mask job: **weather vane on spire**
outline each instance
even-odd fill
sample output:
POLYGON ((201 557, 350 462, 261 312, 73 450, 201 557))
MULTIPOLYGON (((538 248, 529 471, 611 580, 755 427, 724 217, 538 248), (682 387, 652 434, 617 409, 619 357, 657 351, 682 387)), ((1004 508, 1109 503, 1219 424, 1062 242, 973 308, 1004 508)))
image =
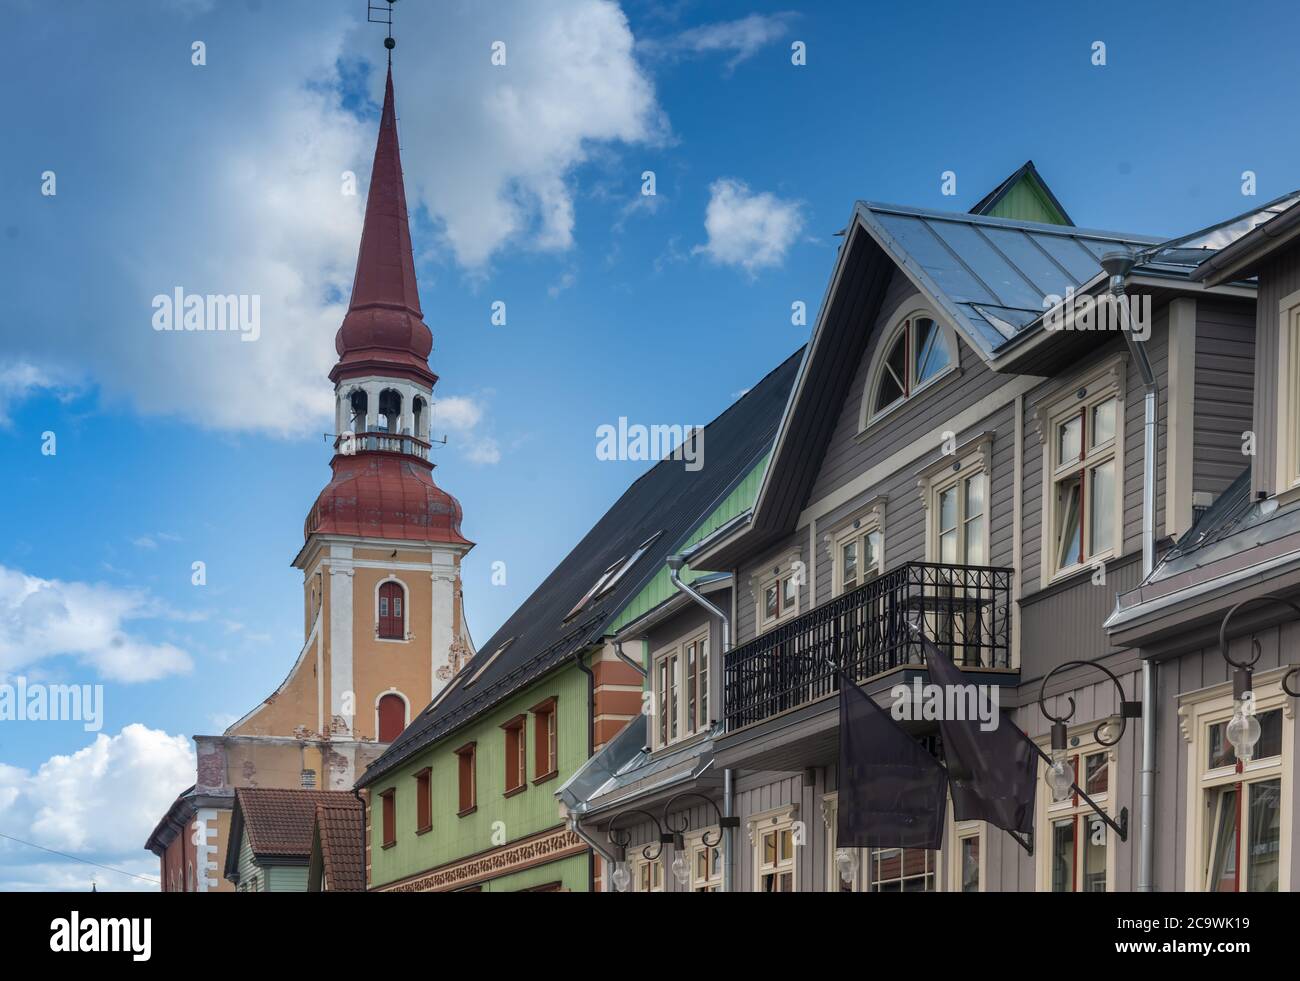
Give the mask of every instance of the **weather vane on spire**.
POLYGON ((392 51, 396 42, 392 35, 393 13, 393 6, 397 0, 387 0, 378 4, 371 0, 367 0, 368 6, 368 22, 381 24, 388 27, 388 34, 384 42, 385 47, 388 51, 388 59, 391 66, 392 51))

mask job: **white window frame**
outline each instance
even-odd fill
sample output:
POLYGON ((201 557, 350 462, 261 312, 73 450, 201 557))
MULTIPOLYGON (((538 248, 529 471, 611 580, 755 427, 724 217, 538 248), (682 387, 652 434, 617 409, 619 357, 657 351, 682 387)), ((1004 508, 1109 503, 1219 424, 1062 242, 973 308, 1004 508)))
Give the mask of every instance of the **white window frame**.
POLYGON ((723 881, 723 861, 720 828, 702 829, 685 838, 686 853, 690 867, 690 875, 686 889, 692 892, 721 892, 723 881), (698 876, 698 861, 702 852, 705 856, 707 875, 703 877, 698 876), (706 845, 703 840, 706 834, 711 840, 716 838, 720 842, 715 846, 706 845), (717 870, 714 872, 713 859, 717 855, 717 870))
POLYGON ((1276 408, 1277 432, 1276 436, 1274 488, 1277 496, 1285 496, 1287 500, 1300 499, 1300 290, 1283 297, 1279 304, 1277 351, 1276 408))
POLYGON ((875 498, 827 532, 823 539, 830 553, 832 576, 832 596, 838 596, 847 591, 843 579, 843 550, 850 543, 856 541, 858 546, 858 572, 854 585, 850 588, 856 588, 884 573, 886 566, 885 559, 884 526, 886 497, 882 495, 875 498), (865 551, 863 543, 871 534, 878 536, 877 562, 874 569, 869 569, 862 564, 865 551))
POLYGON ((1233 783, 1247 784, 1280 778, 1281 798, 1280 819, 1279 891, 1288 892, 1292 890, 1291 850, 1294 831, 1292 803, 1295 772, 1295 700, 1285 694, 1280 683, 1289 666, 1279 668, 1255 673, 1253 680, 1257 716, 1273 709, 1282 711, 1282 756, 1253 760, 1237 775, 1235 767, 1207 768, 1207 755, 1210 726, 1229 720, 1233 713, 1232 682, 1224 683, 1181 696, 1179 700, 1179 721, 1187 752, 1187 829, 1184 845, 1185 876, 1183 890, 1197 892, 1204 891, 1208 869, 1207 835, 1213 833, 1212 822, 1207 819, 1206 796, 1219 787, 1233 783))
POLYGON ((748 822, 747 827, 751 850, 753 875, 751 888, 756 892, 763 892, 762 883, 765 874, 790 875, 791 892, 799 892, 799 862, 801 845, 797 839, 799 832, 799 806, 794 804, 753 815, 748 822), (777 858, 774 864, 765 863, 763 850, 765 839, 768 834, 775 834, 777 858), (782 855, 782 836, 786 831, 790 834, 790 854, 788 858, 782 855))
MULTIPOLYGON (((1082 864, 1078 833, 1081 817, 1085 827, 1089 817, 1096 819, 1096 812, 1080 797, 1073 794, 1062 801, 1054 801, 1046 781, 1047 763, 1040 758, 1036 769, 1037 791, 1035 795, 1035 854, 1037 889, 1043 892, 1052 892, 1052 825, 1070 817, 1076 820, 1076 855, 1074 863, 1075 884, 1079 882, 1082 864)), ((1111 818, 1115 818, 1118 774, 1116 747, 1103 746, 1095 740, 1096 722, 1067 730, 1068 757, 1078 759, 1076 783, 1086 791, 1085 759, 1096 754, 1104 754, 1107 768, 1107 792, 1088 795, 1111 818)), ((1106 892, 1116 892, 1116 865, 1117 849, 1121 846, 1112 827, 1101 821, 1105 836, 1106 858, 1106 892)), ((1112 724, 1102 728, 1102 735, 1108 740, 1114 738, 1116 730, 1112 724)), ((1050 753, 1048 746, 1043 746, 1044 752, 1050 753)))
POLYGON ((950 825, 948 853, 948 891, 961 893, 962 889, 963 870, 962 863, 962 844, 972 838, 978 842, 979 859, 977 892, 984 892, 987 888, 988 844, 987 823, 971 820, 958 822, 953 817, 950 797, 949 806, 950 825))
POLYGON ((858 429, 860 435, 908 404, 920 394, 950 375, 960 371, 961 349, 957 333, 945 319, 913 296, 898 307, 888 321, 889 326, 881 334, 881 342, 876 347, 873 353, 861 402, 858 429), (898 338, 904 330, 912 330, 912 324, 918 319, 931 319, 942 333, 951 353, 950 364, 919 384, 911 377, 916 369, 910 346, 907 361, 909 391, 901 398, 877 413, 873 408, 888 358, 898 338))
POLYGON ((377 642, 394 644, 409 643, 413 637, 411 627, 410 604, 410 590, 406 583, 395 574, 391 574, 376 583, 374 590, 374 638, 377 642), (397 583, 402 591, 402 638, 385 638, 380 635, 380 590, 387 583, 397 583))
POLYGON ((1069 382, 1054 400, 1038 407, 1039 441, 1042 448, 1042 519, 1040 537, 1041 581, 1044 585, 1067 578, 1124 555, 1125 411, 1126 394, 1125 355, 1115 355, 1069 382), (1089 420, 1093 409, 1111 398, 1115 400, 1115 435, 1112 441, 1097 448, 1088 448, 1086 428, 1082 438, 1084 457, 1082 461, 1058 461, 1057 427, 1066 420, 1080 414, 1089 420), (1080 516, 1080 533, 1083 544, 1083 561, 1066 566, 1058 566, 1057 519, 1056 483, 1076 473, 1081 474, 1085 497, 1080 516), (1114 543, 1095 553, 1091 547, 1091 516, 1096 505, 1086 487, 1088 474, 1096 467, 1110 460, 1114 462, 1115 484, 1112 503, 1114 543))
POLYGON ((751 578, 751 584, 755 600, 755 614, 756 636, 800 614, 802 588, 807 584, 806 570, 802 581, 798 580, 799 566, 795 563, 801 563, 801 555, 796 552, 774 566, 765 568, 764 572, 751 578), (778 588, 778 614, 772 618, 766 617, 766 592, 774 583, 778 588), (795 580, 793 604, 786 604, 784 585, 792 576, 795 580))
MULTIPOLYGON (((944 456, 918 473, 918 486, 926 513, 926 561, 940 562, 940 524, 941 518, 940 495, 951 488, 963 486, 967 480, 980 473, 984 478, 984 506, 982 520, 984 554, 982 562, 970 564, 986 566, 990 565, 991 528, 992 446, 994 433, 983 432, 959 445, 954 453, 944 456)), ((964 498, 959 493, 958 527, 961 533, 959 540, 959 559, 965 552, 967 519, 964 498)), ((968 564, 959 560, 958 565, 968 564)))
POLYGON ((658 650, 651 658, 652 670, 650 681, 654 711, 652 722, 652 747, 656 750, 692 739, 709 731, 712 718, 710 703, 713 698, 715 675, 713 668, 711 634, 709 626, 705 625, 658 650), (689 700, 687 668, 688 649, 696 644, 697 662, 705 665, 706 685, 703 723, 695 724, 689 717, 689 700), (660 723, 663 718, 665 695, 661 683, 661 663, 676 657, 675 680, 677 695, 676 715, 677 735, 673 737, 670 723, 667 738, 661 736, 660 723), (699 656, 700 645, 704 645, 704 657, 699 656))
POLYGON ((643 855, 635 859, 631 862, 633 878, 631 884, 631 892, 644 892, 661 893, 666 891, 665 867, 662 856, 653 860, 646 859, 643 855), (643 872, 649 870, 649 889, 642 888, 643 872))

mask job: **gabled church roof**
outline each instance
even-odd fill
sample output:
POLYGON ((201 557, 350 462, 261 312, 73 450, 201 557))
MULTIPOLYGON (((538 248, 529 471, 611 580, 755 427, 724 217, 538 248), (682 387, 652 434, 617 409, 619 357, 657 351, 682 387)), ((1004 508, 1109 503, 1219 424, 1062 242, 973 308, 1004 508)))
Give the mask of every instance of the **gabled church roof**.
POLYGON ((366 770, 356 786, 364 788, 426 747, 469 722, 603 638, 618 615, 717 506, 771 449, 773 439, 804 352, 801 348, 703 429, 703 468, 690 472, 681 460, 663 459, 633 484, 586 535, 450 683, 448 691, 417 716, 390 748, 366 770), (643 545, 642 555, 608 590, 581 606, 581 602, 605 573, 634 556, 643 545))

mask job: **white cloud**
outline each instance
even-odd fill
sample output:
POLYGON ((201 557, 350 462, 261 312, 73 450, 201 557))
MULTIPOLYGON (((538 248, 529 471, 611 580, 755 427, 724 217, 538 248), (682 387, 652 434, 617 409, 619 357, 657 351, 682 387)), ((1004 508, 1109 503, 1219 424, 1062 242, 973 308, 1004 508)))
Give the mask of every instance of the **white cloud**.
MULTIPOLYGON (((178 15, 204 11, 207 0, 173 0, 145 24, 127 24, 100 4, 81 27, 101 42, 76 48, 77 73, 41 61, 54 79, 47 100, 80 107, 80 118, 54 117, 33 101, 11 123, 60 166, 58 198, 29 196, 13 219, 18 296, 0 319, 0 343, 24 369, 0 375, 0 410, 60 371, 92 377, 105 399, 216 429, 298 435, 316 432, 333 410, 327 374, 335 358, 332 342, 350 294, 376 127, 374 115, 360 120, 340 103, 338 66, 362 51, 372 58, 371 97, 382 98, 383 54, 374 26, 357 22, 356 11, 326 4, 307 22, 290 5, 262 4, 251 30, 246 14, 203 19, 209 61, 202 69, 150 56, 173 42, 178 15), (151 329, 152 297, 179 289, 195 294, 246 294, 261 297, 261 338, 246 344, 234 333, 161 332, 151 329), (116 112, 144 88, 156 96, 149 113, 116 112), (356 196, 341 193, 345 170, 360 177, 356 196), (86 182, 118 188, 113 195, 86 194, 86 182), (77 290, 67 289, 67 269, 80 269, 77 290), (88 90, 78 80, 89 75, 101 80, 88 90)), ((595 148, 657 141, 667 131, 650 79, 637 62, 631 30, 619 5, 611 0, 513 0, 487 5, 471 0, 404 7, 395 71, 408 201, 433 219, 441 250, 478 275, 502 249, 563 250, 572 246, 577 222, 573 175, 595 148), (507 65, 491 65, 491 43, 500 38, 507 43, 507 65)), ((16 13, 15 38, 41 31, 39 8, 16 13)), ((21 75, 37 56, 20 52, 12 70, 21 75)))
MULTIPOLYGON (((179 792, 194 781, 195 757, 190 740, 133 722, 112 737, 101 732, 93 742, 71 754, 51 756, 33 772, 0 763, 0 831, 43 847, 157 878, 157 860, 140 854, 152 829, 179 792)), ((0 891, 29 888, 85 890, 93 876, 101 889, 157 888, 153 884, 59 858, 31 847, 0 839, 0 891)))
POLYGON ((772 15, 754 14, 735 20, 697 26, 665 40, 650 40, 642 43, 639 48, 649 54, 658 55, 723 53, 732 55, 727 62, 728 71, 753 57, 760 49, 784 36, 793 17, 791 13, 778 13, 772 15))
POLYGON ((452 396, 437 400, 432 418, 433 436, 439 427, 445 429, 453 444, 469 462, 481 465, 492 465, 500 462, 501 456, 497 440, 483 432, 481 428, 485 415, 485 408, 479 400, 468 396, 452 396))
POLYGON ((103 585, 42 579, 0 565, 0 676, 14 673, 47 658, 71 655, 106 679, 125 682, 150 681, 191 670, 192 662, 188 654, 170 643, 153 644, 125 631, 127 621, 170 615, 146 593, 103 585))
POLYGON ((49 369, 39 367, 30 363, 19 361, 0 366, 0 428, 8 428, 12 421, 9 414, 11 407, 42 389, 58 390, 65 387, 65 383, 56 379, 49 369))
POLYGON ((780 265, 804 227, 801 203, 779 198, 769 192, 753 193, 744 182, 722 178, 712 184, 705 219, 708 241, 694 250, 718 263, 742 268, 752 276, 760 269, 780 265))
POLYGON ((462 266, 477 270, 508 244, 544 250, 564 250, 572 244, 576 218, 571 174, 595 145, 655 143, 667 134, 651 80, 635 59, 633 34, 619 5, 609 0, 511 0, 487 5, 471 0, 413 7, 404 10, 395 75, 407 185, 441 225, 447 243, 462 266), (490 44, 497 39, 506 43, 506 65, 492 65, 490 44), (421 53, 417 59, 400 59, 401 45, 412 35, 421 53))

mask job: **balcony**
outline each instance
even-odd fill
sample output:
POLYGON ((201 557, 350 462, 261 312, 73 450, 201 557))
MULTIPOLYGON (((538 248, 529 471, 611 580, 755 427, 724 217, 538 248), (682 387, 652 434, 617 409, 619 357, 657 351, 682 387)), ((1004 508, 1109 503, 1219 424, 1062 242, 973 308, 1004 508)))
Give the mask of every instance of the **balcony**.
POLYGON ((431 444, 409 434, 399 434, 380 431, 369 431, 353 434, 341 434, 334 439, 334 448, 338 452, 350 455, 362 452, 384 452, 410 455, 426 461, 430 458, 431 444))
POLYGON ((1010 593, 1013 572, 1009 569, 911 562, 899 567, 804 614, 779 625, 725 655, 724 666, 726 731, 755 724, 838 691, 837 663, 858 682, 906 665, 924 666, 921 642, 908 626, 909 621, 961 668, 1010 669, 1011 663, 1010 593))

